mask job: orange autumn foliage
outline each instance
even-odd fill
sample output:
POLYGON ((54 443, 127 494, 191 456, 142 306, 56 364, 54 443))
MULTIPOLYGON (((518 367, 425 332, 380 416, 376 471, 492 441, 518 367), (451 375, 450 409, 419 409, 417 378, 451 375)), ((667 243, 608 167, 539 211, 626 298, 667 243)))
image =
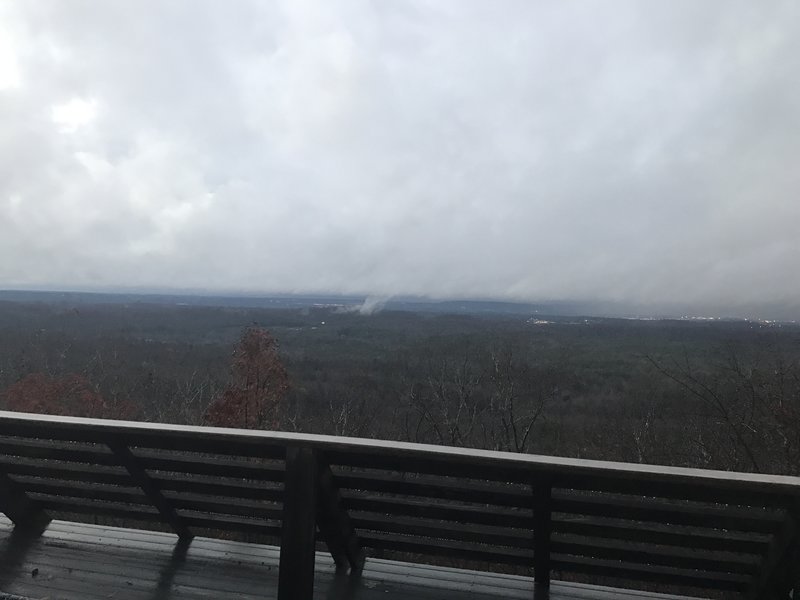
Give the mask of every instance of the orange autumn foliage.
POLYGON ((279 411, 289 387, 287 372, 280 359, 277 343, 267 330, 257 327, 249 327, 244 332, 233 353, 231 373, 231 382, 220 398, 213 402, 205 416, 205 420, 209 425, 254 429, 277 428, 279 411))
POLYGON ((33 373, 27 375, 10 386, 4 393, 5 404, 8 409, 14 411, 58 415, 101 418, 105 417, 122 418, 130 417, 133 411, 125 407, 110 407, 102 396, 85 376, 78 374, 69 374, 59 377, 54 377, 41 373, 33 373))

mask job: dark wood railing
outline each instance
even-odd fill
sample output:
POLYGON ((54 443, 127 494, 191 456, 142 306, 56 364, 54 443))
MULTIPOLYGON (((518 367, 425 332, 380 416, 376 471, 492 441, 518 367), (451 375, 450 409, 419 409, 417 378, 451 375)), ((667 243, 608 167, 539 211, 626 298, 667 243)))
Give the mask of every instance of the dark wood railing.
POLYGON ((315 543, 324 542, 340 570, 359 573, 369 552, 387 550, 407 553, 418 562, 429 556, 458 557, 476 565, 513 565, 531 568, 538 589, 547 589, 551 575, 574 578, 604 576, 629 586, 641 582, 701 590, 735 590, 747 598, 788 598, 792 588, 800 589, 800 548, 797 523, 800 512, 800 478, 573 459, 340 437, 45 416, 0 411, 0 509, 20 528, 44 528, 53 513, 104 515, 166 524, 181 538, 190 539, 194 531, 234 531, 263 534, 280 540, 279 599, 303 599, 312 597, 315 543))

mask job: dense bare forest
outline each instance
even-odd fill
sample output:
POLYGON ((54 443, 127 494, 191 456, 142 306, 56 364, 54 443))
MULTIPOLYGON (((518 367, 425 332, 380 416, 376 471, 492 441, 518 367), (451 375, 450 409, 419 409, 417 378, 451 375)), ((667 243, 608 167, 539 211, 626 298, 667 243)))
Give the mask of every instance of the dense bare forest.
POLYGON ((0 304, 0 404, 7 409, 180 423, 227 425, 326 433, 591 458, 765 472, 800 474, 800 326, 741 321, 670 321, 504 315, 478 316, 389 311, 366 315, 332 306, 274 309, 186 306, 159 304, 92 304, 5 302, 0 304))

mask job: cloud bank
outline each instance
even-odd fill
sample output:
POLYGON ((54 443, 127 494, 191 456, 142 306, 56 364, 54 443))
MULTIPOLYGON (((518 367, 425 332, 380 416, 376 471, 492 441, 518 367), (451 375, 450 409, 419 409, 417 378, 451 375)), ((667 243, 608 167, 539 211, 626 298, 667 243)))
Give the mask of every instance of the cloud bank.
POLYGON ((0 2, 0 287, 149 287, 261 292, 334 292, 377 295, 477 296, 524 300, 566 299, 721 306, 800 303, 800 4, 790 1, 558 2, 315 2, 63 1, 0 2))

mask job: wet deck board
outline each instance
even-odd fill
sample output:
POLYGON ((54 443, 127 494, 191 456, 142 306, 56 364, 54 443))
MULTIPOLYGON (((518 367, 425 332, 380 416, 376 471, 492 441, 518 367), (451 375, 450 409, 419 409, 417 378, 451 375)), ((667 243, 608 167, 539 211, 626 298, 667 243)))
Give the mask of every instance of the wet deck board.
MULTIPOLYGON (((10 521, 0 516, 0 591, 35 598, 54 600, 102 599, 159 600, 196 600, 226 597, 263 600, 276 598, 279 548, 271 546, 197 537, 186 548, 176 545, 177 538, 172 534, 59 521, 54 521, 41 536, 30 538, 14 534, 10 521)), ((532 599, 533 584, 530 578, 369 558, 361 579, 337 578, 329 555, 318 553, 314 598, 329 600, 473 600, 479 598, 532 599)), ((678 597, 576 584, 554 582, 550 591, 549 600, 652 600, 678 597)))

